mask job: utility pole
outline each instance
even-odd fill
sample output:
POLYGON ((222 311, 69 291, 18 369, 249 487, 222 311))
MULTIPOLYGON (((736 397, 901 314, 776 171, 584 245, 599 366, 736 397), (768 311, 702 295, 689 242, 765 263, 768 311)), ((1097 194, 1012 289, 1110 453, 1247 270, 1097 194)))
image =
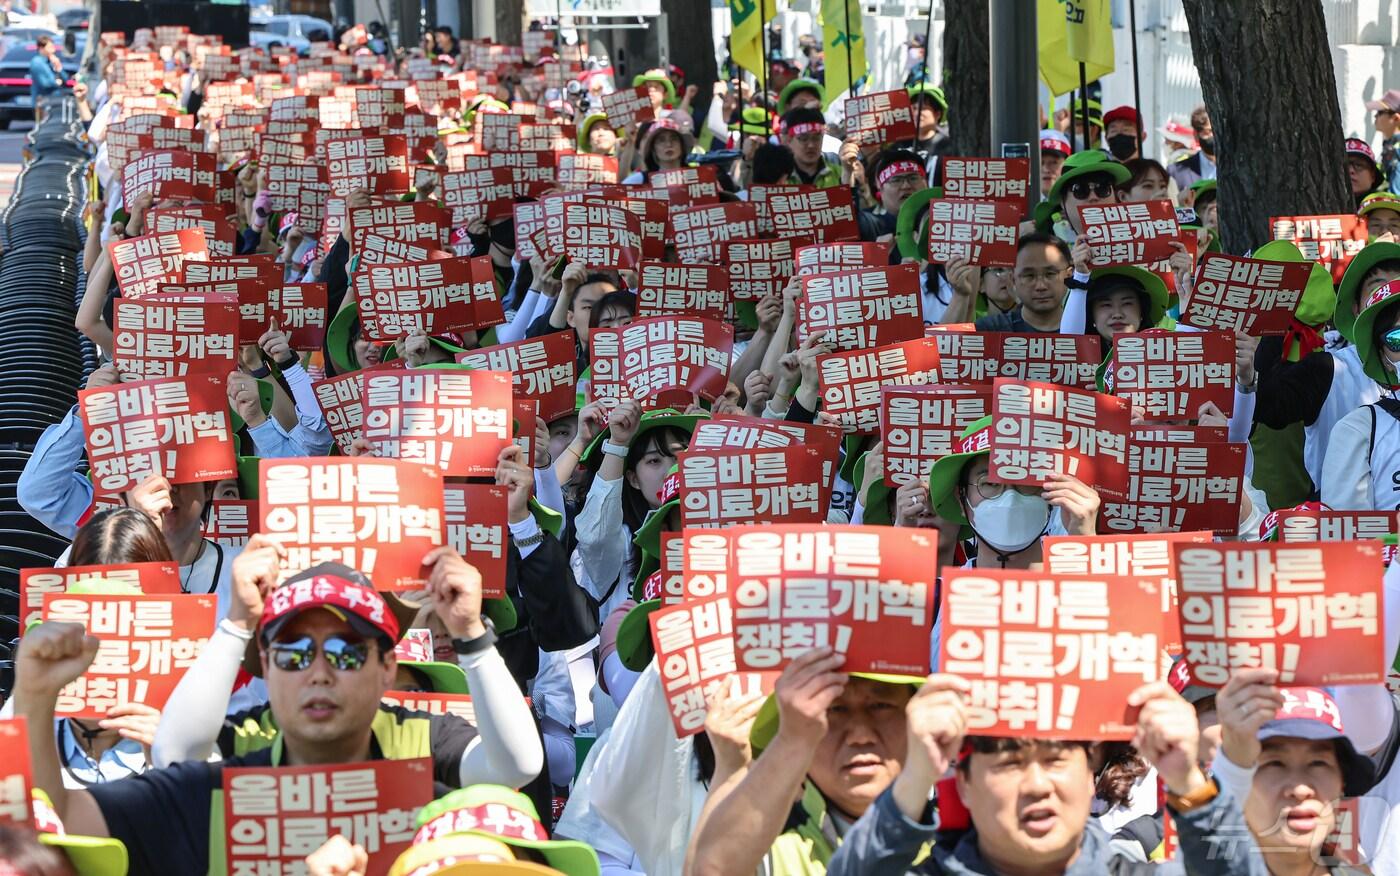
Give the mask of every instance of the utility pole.
POLYGON ((991 144, 994 156, 1028 157, 1031 177, 1029 189, 1032 203, 1037 200, 1040 189, 1039 171, 1038 54, 1036 4, 1017 0, 990 0, 989 17, 991 119, 991 144))

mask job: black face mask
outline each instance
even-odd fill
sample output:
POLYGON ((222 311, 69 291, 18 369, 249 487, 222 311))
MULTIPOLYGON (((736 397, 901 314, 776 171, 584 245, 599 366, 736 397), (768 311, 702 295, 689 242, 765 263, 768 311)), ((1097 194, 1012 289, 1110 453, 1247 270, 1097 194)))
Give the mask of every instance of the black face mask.
POLYGON ((1209 137, 1198 137, 1198 142, 1202 151, 1209 155, 1215 155, 1215 138, 1211 136, 1209 137))
POLYGON ((491 241, 504 249, 514 250, 516 242, 515 228, 513 220, 489 225, 489 236, 491 241))
POLYGON ((1137 137, 1130 134, 1120 134, 1111 136, 1107 140, 1108 148, 1111 154, 1120 161, 1129 159, 1137 151, 1138 145, 1137 137))

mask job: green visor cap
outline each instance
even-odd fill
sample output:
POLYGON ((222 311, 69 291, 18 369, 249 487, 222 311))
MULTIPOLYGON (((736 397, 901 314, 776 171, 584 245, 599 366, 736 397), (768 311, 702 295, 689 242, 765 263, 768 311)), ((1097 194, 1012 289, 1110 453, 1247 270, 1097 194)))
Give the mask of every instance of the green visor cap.
POLYGON ((929 478, 930 500, 935 510, 942 519, 967 525, 969 523, 958 499, 957 491, 959 478, 965 465, 975 457, 990 454, 990 434, 993 418, 989 415, 971 423, 961 434, 954 452, 937 460, 934 464, 929 478))
MULTIPOLYGON (((482 810, 494 804, 524 814, 543 828, 537 809, 527 795, 505 786, 486 784, 477 784, 453 791, 425 805, 418 813, 417 826, 422 828, 440 817, 458 810, 482 810)), ((457 833, 471 833, 495 839, 515 847, 536 850, 550 866, 568 876, 599 876, 600 866, 596 851, 585 843, 572 840, 532 840, 492 831, 484 819, 478 827, 452 832, 457 833)), ((513 821, 507 817, 501 828, 508 828, 513 821)))
POLYGON ((1400 379, 1393 371, 1386 368, 1382 351, 1375 343, 1374 334, 1377 321, 1384 311, 1400 303, 1400 278, 1383 285, 1370 295, 1352 327, 1355 345, 1365 373, 1382 386, 1393 387, 1400 383, 1400 379))

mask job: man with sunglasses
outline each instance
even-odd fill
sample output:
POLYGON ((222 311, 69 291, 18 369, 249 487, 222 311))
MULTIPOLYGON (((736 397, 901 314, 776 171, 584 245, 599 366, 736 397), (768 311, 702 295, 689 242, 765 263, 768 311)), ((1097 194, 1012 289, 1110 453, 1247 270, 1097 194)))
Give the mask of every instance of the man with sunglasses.
POLYGON ((1114 204, 1119 200, 1119 186, 1131 180, 1131 172, 1123 165, 1098 150, 1075 153, 1064 162, 1062 173, 1050 189, 1047 201, 1059 209, 1060 220, 1054 224, 1054 231, 1060 238, 1071 244, 1084 232, 1080 212, 1083 207, 1114 204))
MULTIPOLYGON (((46 790, 62 819, 78 834, 121 839, 130 853, 132 873, 206 873, 218 855, 210 839, 224 835, 215 798, 221 795, 223 766, 306 766, 431 756, 437 790, 486 781, 520 786, 541 769, 544 757, 529 709, 494 646, 495 634, 481 616, 481 575, 449 547, 439 547, 425 556, 433 607, 449 631, 472 690, 480 734, 470 724, 450 716, 433 716, 380 705, 383 694, 394 685, 398 666, 393 650, 404 623, 363 574, 336 564, 323 563, 276 585, 281 546, 259 535, 251 539, 235 565, 233 607, 205 649, 234 657, 222 677, 206 677, 209 688, 227 690, 242 658, 256 637, 260 671, 265 675, 277 737, 270 746, 218 763, 187 761, 88 791, 66 792, 52 739, 36 733, 30 747, 35 787, 46 790)), ((38 727, 51 722, 59 690, 82 674, 95 657, 100 643, 79 625, 49 622, 30 630, 17 658, 16 712, 38 727)))

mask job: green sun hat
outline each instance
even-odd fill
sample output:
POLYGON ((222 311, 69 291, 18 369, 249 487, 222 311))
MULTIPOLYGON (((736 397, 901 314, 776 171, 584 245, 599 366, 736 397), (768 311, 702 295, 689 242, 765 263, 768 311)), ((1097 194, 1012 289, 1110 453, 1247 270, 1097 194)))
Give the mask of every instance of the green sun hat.
POLYGON ((1096 280, 1102 280, 1109 277, 1122 277, 1131 281, 1141 287, 1148 299, 1148 311, 1144 316, 1144 329, 1156 326, 1163 319, 1170 304, 1170 294, 1163 279, 1147 269, 1136 266, 1115 266, 1092 269, 1088 285, 1093 289, 1096 280))
POLYGON ((1346 338, 1355 344, 1354 324, 1358 318, 1356 305, 1362 294, 1361 285, 1366 275, 1380 263, 1392 260, 1400 260, 1400 243, 1378 242, 1368 244, 1352 258, 1338 286, 1337 299, 1333 321, 1339 332, 1346 338))
POLYGON ((593 113, 586 116, 582 121, 579 126, 577 134, 577 144, 579 152, 587 152, 589 148, 589 133, 592 126, 597 123, 601 122, 606 124, 607 120, 606 114, 602 113, 593 113))
POLYGON ((1197 199, 1204 195, 1217 191, 1217 179, 1212 178, 1210 179, 1201 179, 1192 184, 1189 189, 1197 199))
POLYGON ((260 498, 260 481, 259 470, 260 458, 256 456, 238 456, 236 462, 237 477, 240 497, 243 500, 256 500, 260 498))
POLYGON ((666 102, 673 105, 676 101, 676 94, 674 85, 668 76, 663 73, 655 71, 650 71, 635 75, 631 83, 634 88, 650 82, 656 82, 663 85, 667 94, 666 102))
MULTIPOLYGON (((1294 315, 1298 322, 1311 327, 1321 326, 1333 317, 1337 304, 1337 297, 1330 271, 1314 261, 1307 284, 1294 315)), ((1306 261, 1305 256, 1292 241, 1276 240, 1262 245, 1253 252, 1251 257, 1274 261, 1298 263, 1306 261)), ((1286 361, 1298 361, 1298 349, 1296 340, 1293 346, 1284 351, 1286 361)))
MULTIPOLYGON (((894 525, 889 511, 888 498, 893 489, 884 482, 884 478, 880 477, 870 485, 867 502, 864 506, 863 523, 869 525, 894 525)), ((861 495, 864 484, 867 459, 871 450, 860 454, 854 466, 852 483, 857 497, 861 495)))
POLYGON ((437 839, 455 834, 472 833, 498 840, 514 847, 536 850, 544 857, 549 866, 569 876, 599 876, 600 866, 597 854, 587 843, 570 840, 550 840, 533 803, 527 795, 508 787, 490 784, 477 784, 453 791, 427 804, 418 812, 417 823, 421 839, 437 839), (489 806, 494 810, 512 810, 515 816, 502 819, 488 819, 477 814, 489 806), (489 826, 498 823, 512 827, 510 833, 492 831, 489 826), (533 834, 541 839, 523 838, 520 833, 533 834), (524 830, 520 830, 520 822, 532 822, 524 830))
POLYGON ((1372 336, 1376 321, 1387 307, 1400 301, 1400 280, 1385 283, 1368 297, 1361 312, 1357 317, 1352 327, 1353 339, 1365 373, 1382 386, 1393 387, 1400 385, 1400 377, 1385 367, 1381 351, 1375 344, 1372 336))
POLYGON ((947 98, 943 89, 926 82, 909 86, 906 90, 912 102, 916 102, 921 95, 939 107, 940 112, 946 112, 948 108, 947 98))
MULTIPOLYGON (((779 727, 779 716, 776 695, 770 694, 762 704, 751 728, 749 740, 756 754, 767 747, 775 736, 779 727)), ((926 680, 926 676, 918 676, 876 673, 854 672, 850 676, 888 684, 901 685, 911 685, 917 691, 926 680)))
POLYGON ((1387 192, 1375 192, 1364 196, 1357 211, 1357 216, 1364 216, 1375 210, 1384 209, 1400 213, 1400 196, 1387 192))
POLYGON ((325 347, 330 363, 334 368, 337 375, 349 373, 358 369, 353 348, 354 338, 358 325, 358 310, 353 306, 342 307, 332 318, 325 335, 325 347))
MULTIPOLYGON (((708 414, 684 414, 672 408, 660 408, 644 413, 629 447, 651 430, 666 427, 673 427, 683 431, 688 435, 693 432, 696 424, 699 420, 708 418, 708 414)), ((580 460, 581 465, 592 468, 600 466, 602 462, 602 445, 609 435, 609 430, 604 428, 594 439, 585 450, 580 460)))
POLYGON ((1122 164, 1114 160, 1098 149, 1092 149, 1073 154, 1064 160, 1061 176, 1053 183, 1047 199, 1058 209, 1061 203, 1065 187, 1080 177, 1096 174, 1108 174, 1116 187, 1131 180, 1131 172, 1122 164))
MULTIPOLYGON (((271 382, 264 380, 257 380, 260 406, 265 416, 270 414, 275 398, 275 387, 271 382)), ((231 431, 237 432, 247 425, 234 406, 229 404, 231 431)))
POLYGON ((927 209, 930 201, 943 197, 942 187, 930 187, 911 194, 901 206, 897 216, 895 238, 900 256, 928 260, 927 231, 927 209))
POLYGON ((1037 230, 1048 233, 1052 230, 1056 216, 1060 210, 1059 204, 1046 200, 1042 200, 1036 204, 1032 211, 1032 220, 1037 230))
POLYGON ((628 611, 619 625, 616 637, 616 651, 623 666, 635 672, 644 671, 654 656, 654 648, 650 631, 649 619, 651 614, 661 609, 661 600, 657 598, 641 602, 628 611))
POLYGON ((842 452, 842 459, 838 471, 838 476, 847 483, 854 483, 859 469, 858 462, 863 457, 862 446, 864 439, 871 436, 858 434, 843 435, 841 448, 842 452))
POLYGON ((789 108, 788 104, 794 95, 802 91, 811 91, 817 95, 822 106, 826 105, 826 96, 823 84, 810 78, 796 78, 789 82, 780 92, 777 105, 777 115, 781 116, 787 112, 789 108))
MULTIPOLYGON (((466 695, 470 693, 464 670, 458 664, 437 661, 423 662, 400 660, 398 665, 410 667, 426 676, 432 684, 434 693, 466 695)), ((483 610, 486 606, 488 600, 483 602, 483 610)))
POLYGON ((66 856, 77 876, 126 876, 129 866, 128 851, 120 839, 73 835, 67 833, 46 792, 38 788, 31 788, 31 800, 33 826, 37 832, 39 844, 57 849, 66 856))
POLYGON ((965 539, 973 535, 968 521, 957 495, 958 481, 963 468, 976 456, 989 455, 992 421, 992 417, 988 415, 975 421, 963 430, 955 447, 954 452, 937 460, 934 464, 929 478, 930 500, 935 510, 943 519, 964 524, 959 539, 965 539))
POLYGON ((743 109, 740 122, 732 123, 728 126, 729 130, 752 136, 769 137, 772 133, 771 117, 766 107, 756 106, 748 106, 743 109))

